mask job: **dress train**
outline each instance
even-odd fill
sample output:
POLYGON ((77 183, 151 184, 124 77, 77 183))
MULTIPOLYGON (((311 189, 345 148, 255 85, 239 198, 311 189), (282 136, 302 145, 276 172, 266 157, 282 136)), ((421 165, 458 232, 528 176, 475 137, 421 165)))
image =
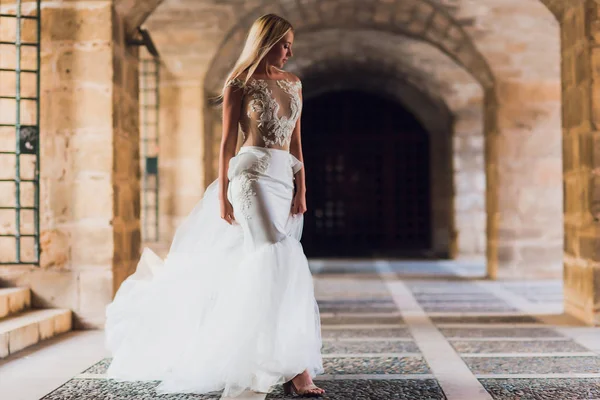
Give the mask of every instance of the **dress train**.
POLYGON ((299 241, 302 233, 303 215, 293 216, 290 212, 293 189, 293 174, 303 166, 301 162, 285 150, 246 146, 230 161, 228 175, 230 182, 228 196, 233 205, 236 222, 231 226, 220 218, 217 180, 208 186, 202 199, 178 228, 169 252, 164 261, 149 249, 144 249, 135 273, 124 281, 111 304, 107 306, 106 345, 114 357, 107 373, 108 377, 119 380, 159 380, 158 393, 206 393, 223 389, 225 396, 237 396, 246 389, 268 393, 272 385, 283 383, 307 369, 312 377, 323 372, 319 313, 307 260, 299 241))

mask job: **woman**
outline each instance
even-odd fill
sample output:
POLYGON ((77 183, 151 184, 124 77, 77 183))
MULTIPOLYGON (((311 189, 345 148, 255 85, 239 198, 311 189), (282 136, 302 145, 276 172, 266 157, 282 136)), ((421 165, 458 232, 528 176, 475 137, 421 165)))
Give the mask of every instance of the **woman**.
POLYGON ((204 393, 224 389, 224 396, 237 396, 246 389, 268 393, 272 385, 283 383, 284 392, 319 397, 325 392, 313 384, 312 378, 322 371, 320 321, 310 272, 300 241, 306 204, 306 192, 300 134, 300 117, 302 105, 301 84, 297 77, 280 69, 292 55, 293 30, 289 22, 271 13, 256 20, 250 31, 244 48, 223 89, 223 134, 219 162, 219 178, 208 187, 203 198, 177 230, 168 255, 164 262, 149 249, 145 249, 135 273, 125 280, 107 310, 106 343, 114 357, 106 375, 117 380, 160 380, 157 391, 164 393, 185 392, 204 393), (234 156, 239 125, 243 130, 243 142, 239 152, 234 156))

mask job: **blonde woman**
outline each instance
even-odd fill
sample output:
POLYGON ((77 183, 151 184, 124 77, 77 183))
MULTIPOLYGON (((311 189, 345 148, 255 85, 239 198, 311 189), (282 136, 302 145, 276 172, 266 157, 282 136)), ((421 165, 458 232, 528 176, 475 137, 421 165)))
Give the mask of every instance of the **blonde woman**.
POLYGON ((312 378, 323 372, 319 313, 308 264, 300 242, 306 205, 306 192, 300 132, 300 117, 302 106, 302 85, 297 77, 281 69, 292 54, 294 30, 285 19, 269 13, 256 20, 249 33, 243 51, 223 87, 223 132, 219 162, 219 178, 208 187, 203 198, 177 230, 167 258, 163 261, 150 250, 145 248, 135 273, 125 280, 107 310, 106 345, 114 356, 106 375, 116 380, 146 380, 161 381, 156 390, 161 393, 205 393, 222 390, 224 396, 237 396, 246 390, 269 393, 274 385, 283 384, 284 392, 308 396, 321 396, 325 392, 313 384, 312 378), (243 133, 242 146, 236 155, 238 125, 243 133))

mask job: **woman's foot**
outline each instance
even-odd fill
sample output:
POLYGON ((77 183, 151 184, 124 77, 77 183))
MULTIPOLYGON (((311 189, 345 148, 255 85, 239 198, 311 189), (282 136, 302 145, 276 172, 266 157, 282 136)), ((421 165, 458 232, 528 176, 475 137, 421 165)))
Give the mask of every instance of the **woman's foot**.
POLYGON ((284 392, 290 393, 292 388, 293 391, 299 395, 306 396, 322 396, 325 392, 324 390, 314 385, 314 384, 307 369, 304 372, 295 376, 291 381, 286 383, 287 387, 286 388, 284 384, 284 392))

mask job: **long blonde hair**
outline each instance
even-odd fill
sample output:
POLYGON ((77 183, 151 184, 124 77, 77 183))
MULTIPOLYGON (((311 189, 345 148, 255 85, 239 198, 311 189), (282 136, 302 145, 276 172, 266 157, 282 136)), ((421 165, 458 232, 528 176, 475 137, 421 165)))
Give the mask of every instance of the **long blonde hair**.
POLYGON ((275 44, 277 44, 290 30, 293 31, 293 27, 286 19, 274 14, 267 14, 258 18, 251 27, 246 39, 244 47, 239 57, 230 73, 225 81, 220 97, 222 97, 229 82, 243 73, 247 71, 247 75, 244 80, 244 86, 256 69, 258 65, 275 44))

